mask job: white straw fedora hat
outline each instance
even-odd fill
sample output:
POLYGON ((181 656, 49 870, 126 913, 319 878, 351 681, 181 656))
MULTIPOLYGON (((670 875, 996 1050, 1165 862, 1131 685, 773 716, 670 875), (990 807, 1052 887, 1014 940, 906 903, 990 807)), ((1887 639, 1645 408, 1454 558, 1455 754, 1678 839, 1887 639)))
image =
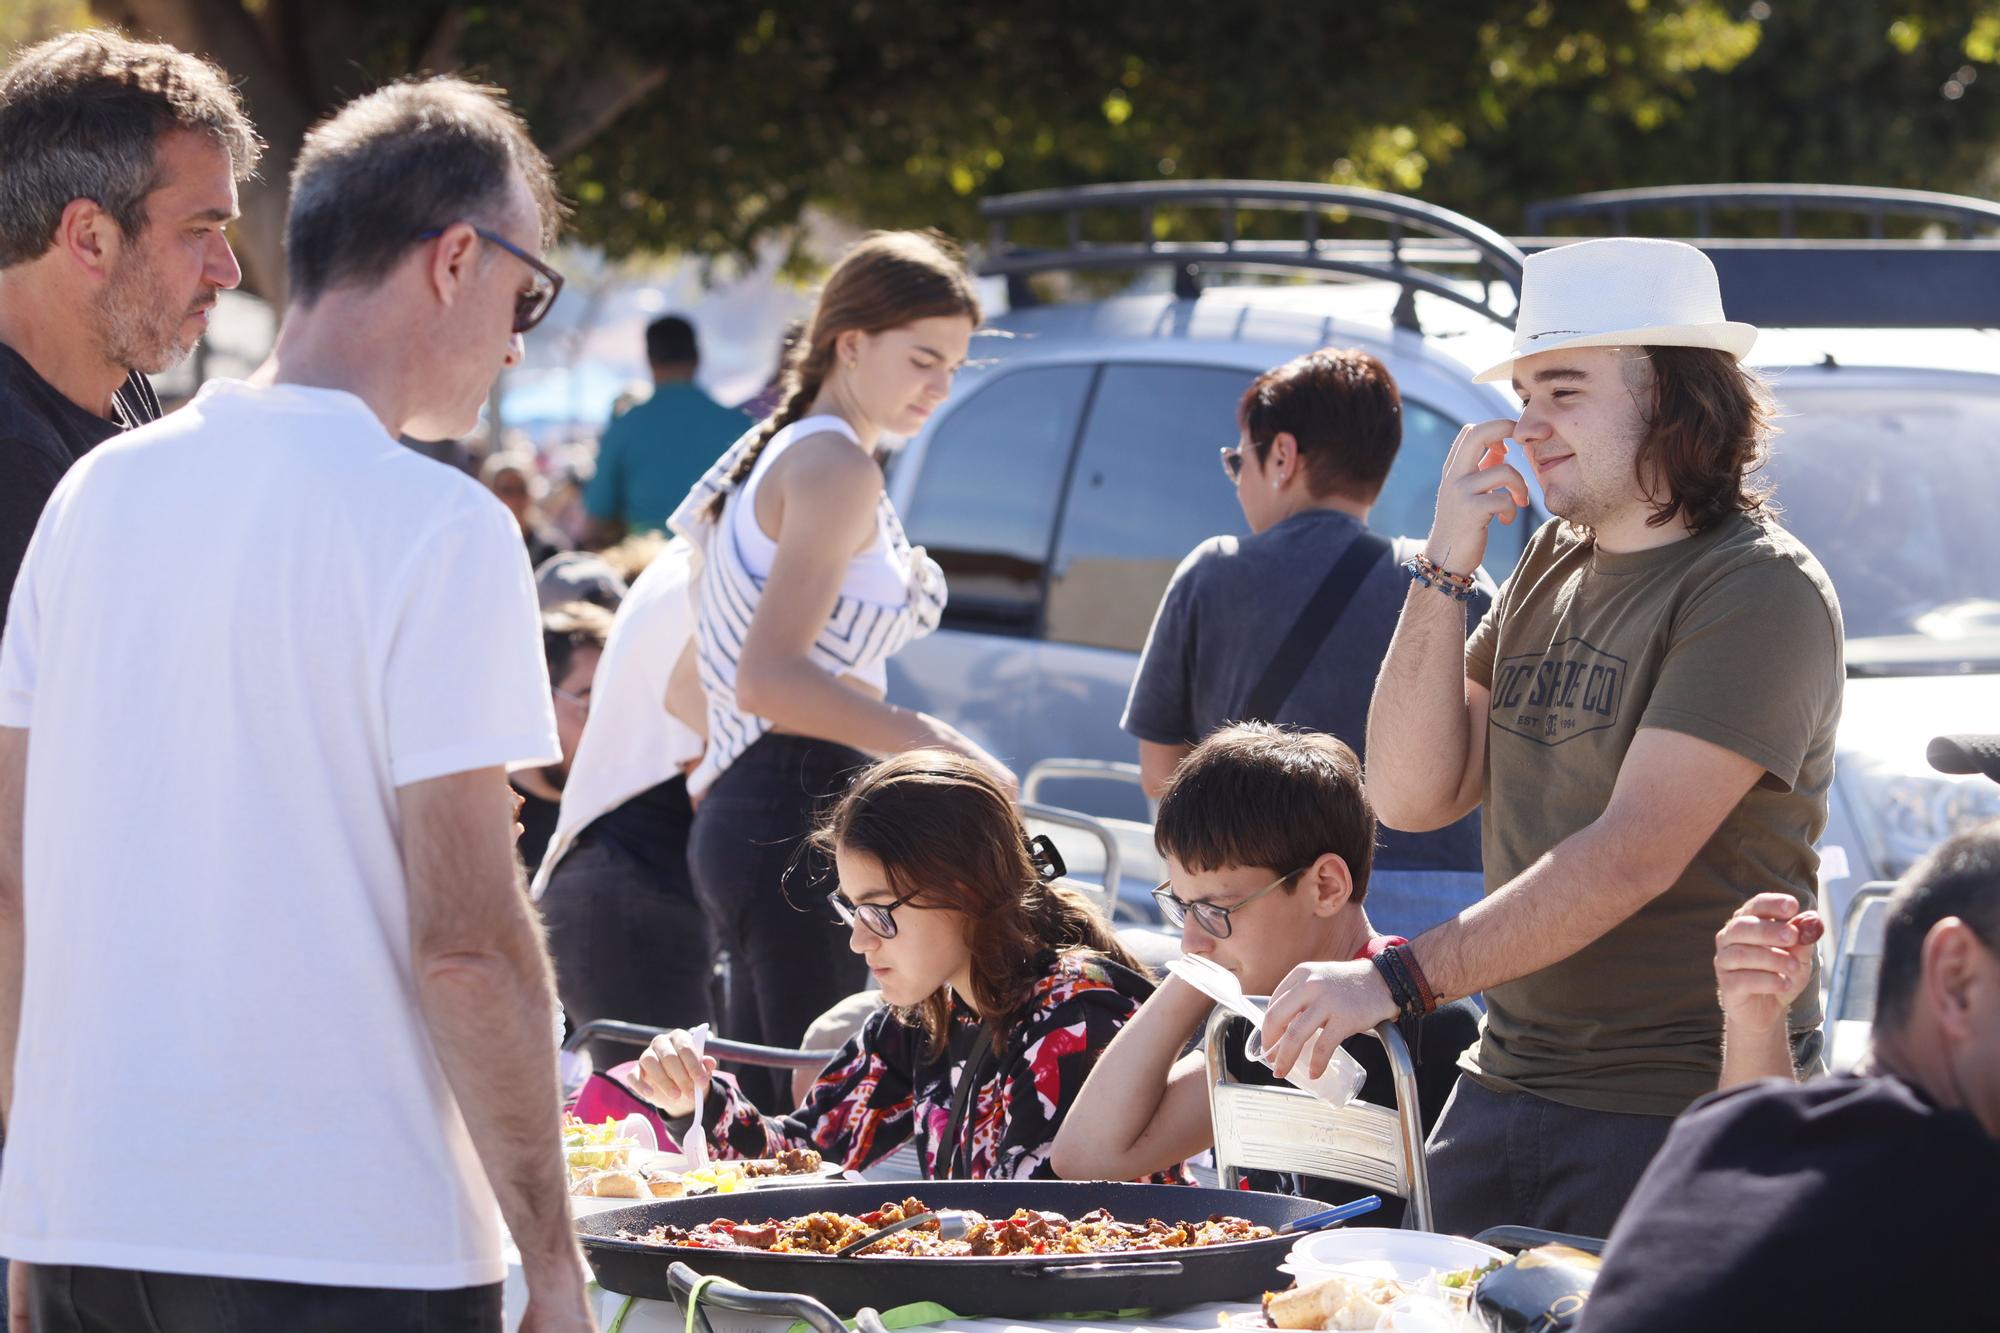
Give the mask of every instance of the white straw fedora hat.
POLYGON ((1512 356, 1475 377, 1477 383, 1510 379, 1515 358, 1556 349, 1605 346, 1685 346, 1721 350, 1740 360, 1754 345, 1758 331, 1753 325, 1724 319, 1716 270, 1704 252, 1683 242, 1641 238, 1605 238, 1572 243, 1530 255, 1525 262, 1512 356))

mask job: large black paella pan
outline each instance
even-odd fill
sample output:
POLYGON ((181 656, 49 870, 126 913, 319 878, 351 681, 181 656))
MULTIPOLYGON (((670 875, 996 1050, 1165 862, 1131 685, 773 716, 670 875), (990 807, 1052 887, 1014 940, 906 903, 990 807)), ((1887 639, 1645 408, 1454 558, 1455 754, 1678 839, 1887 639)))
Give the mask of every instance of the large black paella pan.
POLYGON ((662 1223, 686 1229, 721 1218, 752 1222, 825 1211, 860 1215, 909 1194, 933 1209, 971 1210, 997 1220, 1021 1208, 1059 1212, 1073 1219, 1103 1207, 1121 1221, 1193 1222, 1225 1214, 1273 1228, 1325 1209, 1319 1201, 1266 1193, 1174 1186, 1060 1181, 933 1181, 901 1184, 843 1183, 656 1201, 577 1219, 579 1237, 601 1287, 616 1293, 669 1301, 668 1267, 677 1261, 756 1290, 811 1295, 845 1316, 864 1306, 885 1307, 931 1300, 965 1316, 1026 1317, 1084 1310, 1169 1307, 1210 1301, 1253 1299, 1267 1289, 1288 1285, 1277 1269, 1295 1239, 1289 1236, 1203 1247, 1093 1255, 958 1257, 833 1256, 656 1245, 616 1238, 620 1230, 641 1234, 662 1223))

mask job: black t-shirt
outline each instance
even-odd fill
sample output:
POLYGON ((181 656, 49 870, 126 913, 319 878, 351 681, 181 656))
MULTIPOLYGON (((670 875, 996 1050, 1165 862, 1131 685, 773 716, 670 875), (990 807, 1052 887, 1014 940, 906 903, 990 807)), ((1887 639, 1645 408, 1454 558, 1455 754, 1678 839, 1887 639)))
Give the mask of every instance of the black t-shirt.
POLYGON ((1729 1330, 1856 1330, 1993 1328, 2000 1320, 1989 1278, 2000 1243, 2000 1146, 1968 1111, 1942 1111, 1917 1088, 1892 1076, 1836 1076, 1796 1085, 1773 1079, 1712 1095, 1695 1104, 1676 1124, 1619 1218, 1582 1321, 1581 1333, 1725 1333, 1729 1330))
POLYGON ((27 548, 45 503, 69 467, 97 444, 124 430, 157 419, 162 413, 149 381, 133 372, 112 400, 117 420, 107 420, 75 404, 46 381, 13 349, 0 343, 0 627, 27 548))
POLYGON ((515 792, 523 798, 523 805, 516 820, 524 829, 516 844, 530 878, 538 871, 557 826, 561 803, 544 799, 513 783, 515 792))
MULTIPOLYGON (((1468 1000, 1462 999, 1441 1006, 1437 1011, 1418 1022, 1418 1037, 1411 1045, 1422 1125, 1426 1138, 1442 1111, 1458 1076, 1457 1058, 1478 1037, 1479 1009, 1468 1000)), ((1337 1205, 1373 1192, 1349 1182, 1295 1174, 1254 1170, 1243 1173, 1249 1188, 1301 1195, 1337 1205)), ((1387 1053, 1381 1042, 1366 1034, 1351 1038, 1342 1046, 1362 1067, 1366 1077, 1358 1098, 1366 1102, 1394 1109, 1396 1102, 1387 1053)), ((1231 1077, 1241 1082, 1262 1085, 1285 1084, 1270 1068, 1249 1058, 1244 1050, 1249 1025, 1240 1022, 1233 1024, 1226 1040, 1225 1057, 1231 1077)), ((1385 1194, 1383 1207, 1358 1226, 1399 1227, 1405 1203, 1385 1194)))
POLYGON ((662 880, 664 888, 686 890, 689 886, 687 850, 693 815, 684 777, 678 775, 639 793, 594 820, 581 835, 600 839, 662 880))

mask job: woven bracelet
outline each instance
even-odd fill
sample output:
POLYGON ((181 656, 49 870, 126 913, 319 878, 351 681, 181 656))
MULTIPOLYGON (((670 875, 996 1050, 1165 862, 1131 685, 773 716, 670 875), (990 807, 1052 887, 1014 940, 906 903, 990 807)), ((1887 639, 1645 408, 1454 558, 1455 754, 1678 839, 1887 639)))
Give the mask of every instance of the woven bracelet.
POLYGON ((1455 575, 1443 570, 1424 557, 1418 556, 1402 563, 1401 567, 1412 580, 1459 602, 1470 601, 1476 592, 1472 576, 1455 575))

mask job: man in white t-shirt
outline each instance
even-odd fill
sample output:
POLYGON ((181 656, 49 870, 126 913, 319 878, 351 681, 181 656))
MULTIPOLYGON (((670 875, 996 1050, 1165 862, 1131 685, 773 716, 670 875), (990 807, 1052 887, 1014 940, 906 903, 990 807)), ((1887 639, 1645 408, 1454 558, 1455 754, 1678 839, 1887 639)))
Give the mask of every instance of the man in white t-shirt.
POLYGON ((306 138, 294 177, 287 240, 293 303, 271 358, 248 382, 212 382, 183 410, 94 451, 63 480, 35 532, 0 646, 0 1095, 10 1143, 0 1194, 0 1250, 32 1269, 17 1291, 41 1327, 103 1329, 500 1329, 503 1219, 521 1253, 529 1295, 522 1327, 542 1333, 593 1327, 563 1187, 549 968, 515 862, 507 764, 551 762, 558 752, 530 574, 513 520, 474 480, 403 448, 398 435, 460 436, 560 284, 539 257, 559 218, 549 166, 502 101, 469 83, 400 83, 354 102, 306 138), (114 1122, 116 1144, 93 1139, 89 1125, 114 1122))

